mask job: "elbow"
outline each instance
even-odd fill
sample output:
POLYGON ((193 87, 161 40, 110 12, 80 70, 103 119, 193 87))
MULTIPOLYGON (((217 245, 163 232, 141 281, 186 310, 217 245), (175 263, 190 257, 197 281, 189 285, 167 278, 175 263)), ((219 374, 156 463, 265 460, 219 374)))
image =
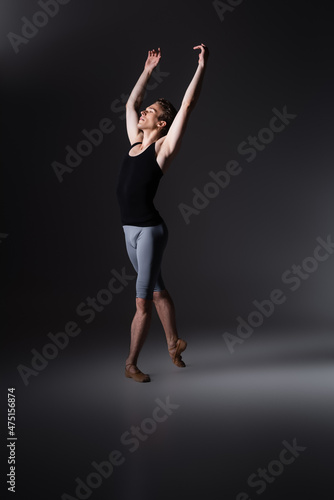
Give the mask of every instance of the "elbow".
POLYGON ((138 100, 134 100, 130 98, 129 98, 126 103, 125 105, 126 109, 133 109, 138 110, 140 106, 140 102, 136 101, 138 100))
POLYGON ((182 108, 188 112, 190 112, 193 108, 195 104, 195 100, 193 99, 191 100, 184 100, 182 103, 182 108))

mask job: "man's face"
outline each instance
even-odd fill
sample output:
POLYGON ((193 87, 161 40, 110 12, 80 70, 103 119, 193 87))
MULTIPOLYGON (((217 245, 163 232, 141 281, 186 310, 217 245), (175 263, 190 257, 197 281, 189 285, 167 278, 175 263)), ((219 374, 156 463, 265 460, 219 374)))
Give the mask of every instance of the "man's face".
POLYGON ((141 115, 138 123, 138 127, 142 130, 146 129, 150 129, 161 128, 157 125, 166 123, 158 119, 162 111, 161 107, 156 103, 154 103, 146 108, 145 110, 141 111, 141 115))

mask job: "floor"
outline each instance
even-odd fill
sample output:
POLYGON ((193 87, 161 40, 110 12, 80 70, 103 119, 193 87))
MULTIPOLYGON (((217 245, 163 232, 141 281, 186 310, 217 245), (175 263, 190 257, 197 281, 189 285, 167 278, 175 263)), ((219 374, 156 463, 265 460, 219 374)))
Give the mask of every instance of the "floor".
POLYGON ((151 383, 140 384, 124 377, 125 344, 114 346, 109 339, 102 347, 97 341, 89 349, 73 345, 62 352, 36 377, 31 377, 29 385, 17 384, 17 472, 18 498, 52 499, 130 499, 143 500, 172 498, 248 500, 260 497, 264 499, 331 499, 333 493, 329 487, 332 475, 334 398, 333 337, 331 331, 293 330, 278 329, 259 333, 237 345, 232 355, 227 348, 221 332, 213 330, 189 332, 182 335, 189 343, 183 357, 187 368, 179 368, 172 364, 163 338, 151 332, 140 357, 139 367, 151 376, 151 383))

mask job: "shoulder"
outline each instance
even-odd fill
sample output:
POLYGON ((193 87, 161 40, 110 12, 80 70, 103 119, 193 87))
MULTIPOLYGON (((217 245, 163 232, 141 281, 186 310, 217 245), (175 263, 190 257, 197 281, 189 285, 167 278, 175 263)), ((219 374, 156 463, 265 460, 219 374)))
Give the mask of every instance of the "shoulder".
POLYGON ((139 131, 137 135, 131 140, 129 138, 130 144, 131 146, 129 147, 133 147, 134 145, 140 143, 138 142, 142 142, 143 138, 143 134, 142 131, 139 131))
POLYGON ((155 142, 155 149, 156 155, 158 155, 165 141, 166 137, 167 136, 164 136, 160 138, 155 142))
POLYGON ((155 146, 156 160, 163 173, 164 174, 165 174, 170 165, 171 162, 174 156, 175 155, 170 155, 166 154, 166 149, 164 146, 165 143, 167 146, 166 137, 168 136, 164 136, 162 137, 156 141, 155 146))

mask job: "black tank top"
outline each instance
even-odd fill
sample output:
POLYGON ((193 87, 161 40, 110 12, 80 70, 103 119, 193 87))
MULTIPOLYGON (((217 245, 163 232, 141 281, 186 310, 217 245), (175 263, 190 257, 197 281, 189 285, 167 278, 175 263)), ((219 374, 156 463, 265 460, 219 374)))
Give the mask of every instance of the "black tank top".
MULTIPOLYGON (((163 175, 162 171, 156 160, 155 153, 155 143, 153 143, 138 155, 133 157, 127 153, 124 159, 120 169, 117 187, 117 197, 120 208, 122 225, 132 225, 144 227, 157 225, 163 222, 162 218, 154 205, 153 201, 157 191, 160 180, 163 175)), ((136 145, 142 142, 137 142, 131 146, 130 150, 136 145)))

